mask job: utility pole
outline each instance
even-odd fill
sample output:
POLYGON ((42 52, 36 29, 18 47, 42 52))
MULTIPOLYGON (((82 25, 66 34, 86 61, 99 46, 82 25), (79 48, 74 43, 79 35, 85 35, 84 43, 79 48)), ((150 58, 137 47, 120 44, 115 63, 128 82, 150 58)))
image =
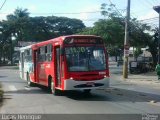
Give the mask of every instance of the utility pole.
POLYGON ((10 45, 11 43, 10 52, 10 57, 11 65, 13 65, 13 58, 12 49, 13 45, 12 40, 11 38, 10 45))
POLYGON ((159 23, 158 36, 158 64, 160 64, 160 6, 154 6, 153 8, 159 15, 159 23))
POLYGON ((123 68, 123 78, 128 78, 128 64, 129 50, 129 29, 128 25, 129 27, 130 13, 130 0, 128 0, 127 8, 127 12, 125 24, 125 31, 124 46, 124 53, 123 68))

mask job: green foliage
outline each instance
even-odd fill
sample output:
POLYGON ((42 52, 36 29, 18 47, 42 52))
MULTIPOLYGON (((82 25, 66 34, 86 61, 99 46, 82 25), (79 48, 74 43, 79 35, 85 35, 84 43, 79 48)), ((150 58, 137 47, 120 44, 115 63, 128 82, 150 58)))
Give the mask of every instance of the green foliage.
POLYGON ((124 34, 123 30, 123 26, 122 26, 117 22, 111 19, 106 19, 108 20, 100 20, 97 22, 95 24, 94 28, 96 32, 100 37, 101 35, 106 42, 108 45, 108 43, 113 46, 118 46, 122 44, 123 42, 123 38, 124 34))
POLYGON ((21 9, 19 8, 15 10, 14 14, 8 15, 6 21, 4 21, 2 22, 6 24, 6 26, 10 27, 9 29, 11 32, 13 36, 15 36, 17 41, 41 41, 57 37, 58 36, 64 35, 73 34, 85 27, 81 20, 76 19, 72 19, 65 17, 47 16, 49 17, 29 17, 29 13, 28 13, 27 9, 21 9))
POLYGON ((15 37, 16 43, 19 41, 33 41, 35 42, 42 41, 54 38, 60 36, 65 35, 69 35, 74 34, 86 27, 85 26, 81 20, 77 19, 73 19, 65 17, 58 17, 54 16, 42 17, 43 16, 37 17, 30 17, 29 14, 28 10, 26 9, 17 8, 13 14, 7 15, 7 20, 2 20, 4 21, 0 22, 0 33, 1 31, 0 38, 0 63, 2 57, 5 58, 10 58, 11 60, 11 52, 15 44, 12 44, 11 46, 12 40, 11 42, 12 37, 15 37), (6 50, 5 47, 10 47, 11 49, 6 50), (7 53, 1 52, 3 51, 7 51, 7 53), (1 46, 4 46, 4 48, 1 48, 1 46))
MULTIPOLYGON (((101 13, 105 18, 106 19, 101 19, 96 22, 92 28, 86 28, 79 34, 89 34, 98 35, 102 37, 105 41, 106 42, 106 46, 109 48, 110 54, 116 54, 114 50, 116 48, 124 49, 123 48, 124 42, 124 38, 125 32, 124 34, 125 28, 125 19, 121 14, 115 7, 116 6, 112 4, 110 5, 104 3, 104 4, 101 5, 101 13)), ((146 24, 141 23, 135 18, 131 19, 130 18, 129 29, 129 42, 130 46, 138 47, 139 48, 148 46, 153 58, 154 62, 155 63, 156 63, 156 59, 157 49, 155 40, 156 38, 155 36, 151 36, 150 33, 152 31, 150 26, 146 24)), ((141 53, 139 50, 135 52, 137 55, 141 53)))
POLYGON ((140 54, 142 54, 143 53, 141 49, 141 48, 138 47, 134 52, 134 55, 136 59, 140 54))
POLYGON ((105 41, 107 47, 110 48, 111 48, 111 52, 109 53, 114 53, 114 50, 112 50, 115 46, 121 48, 122 48, 124 40, 124 25, 120 23, 122 23, 124 19, 119 17, 118 18, 119 14, 115 11, 113 9, 114 5, 113 4, 109 5, 105 4, 102 4, 101 9, 102 10, 101 14, 105 17, 107 18, 105 19, 100 19, 96 22, 94 23, 94 27, 90 28, 86 28, 79 34, 88 34, 101 36, 105 41))

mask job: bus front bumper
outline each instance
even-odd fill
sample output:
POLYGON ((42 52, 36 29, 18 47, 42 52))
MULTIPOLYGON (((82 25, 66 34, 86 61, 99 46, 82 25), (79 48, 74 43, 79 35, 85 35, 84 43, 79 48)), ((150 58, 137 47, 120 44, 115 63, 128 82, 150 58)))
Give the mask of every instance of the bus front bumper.
POLYGON ((106 77, 106 78, 98 80, 86 81, 81 81, 70 79, 65 80, 64 83, 64 90, 78 90, 93 89, 98 89, 99 88, 104 89, 109 87, 109 77, 106 77))

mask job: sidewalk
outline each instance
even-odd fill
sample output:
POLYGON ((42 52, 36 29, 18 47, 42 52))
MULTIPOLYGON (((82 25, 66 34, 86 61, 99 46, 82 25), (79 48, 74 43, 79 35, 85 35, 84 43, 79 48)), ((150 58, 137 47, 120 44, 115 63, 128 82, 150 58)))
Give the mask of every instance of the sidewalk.
POLYGON ((122 73, 122 67, 118 67, 114 66, 111 65, 110 68, 110 87, 118 88, 123 89, 125 89, 133 91, 148 93, 160 95, 160 80, 158 80, 156 73, 157 72, 150 72, 139 74, 128 74, 128 78, 126 79, 123 78, 122 73))

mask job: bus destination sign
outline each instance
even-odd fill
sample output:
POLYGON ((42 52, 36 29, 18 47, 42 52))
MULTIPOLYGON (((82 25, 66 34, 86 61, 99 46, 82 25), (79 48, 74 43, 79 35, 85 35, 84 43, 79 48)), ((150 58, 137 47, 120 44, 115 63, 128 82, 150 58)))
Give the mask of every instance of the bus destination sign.
POLYGON ((75 39, 74 38, 73 43, 96 43, 96 39, 75 39))
POLYGON ((103 44, 103 43, 101 39, 79 39, 74 38, 70 39, 66 39, 65 42, 67 44, 103 44))

